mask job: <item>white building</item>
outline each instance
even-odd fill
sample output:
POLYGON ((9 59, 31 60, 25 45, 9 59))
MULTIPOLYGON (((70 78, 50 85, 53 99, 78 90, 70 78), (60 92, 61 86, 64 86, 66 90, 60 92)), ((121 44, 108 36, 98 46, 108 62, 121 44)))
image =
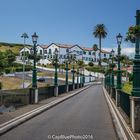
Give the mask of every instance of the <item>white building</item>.
MULTIPOLYGON (((54 53, 56 49, 58 50, 59 58, 60 63, 64 63, 62 62, 67 59, 68 54, 73 56, 78 60, 83 60, 85 64, 88 64, 90 62, 98 63, 99 57, 99 49, 98 51, 94 51, 92 48, 88 48, 82 47, 78 45, 74 45, 60 44, 53 43, 49 45, 37 45, 37 54, 41 56, 42 56, 39 62, 41 64, 46 64, 44 65, 51 63, 50 59, 51 60, 54 56, 54 53)), ((109 58, 110 54, 110 52, 103 50, 101 50, 101 57, 102 59, 107 58, 109 58)), ((30 47, 25 47, 25 52, 31 54, 32 52, 32 48, 30 47)), ((24 48, 20 50, 20 56, 22 56, 24 51, 24 48)))

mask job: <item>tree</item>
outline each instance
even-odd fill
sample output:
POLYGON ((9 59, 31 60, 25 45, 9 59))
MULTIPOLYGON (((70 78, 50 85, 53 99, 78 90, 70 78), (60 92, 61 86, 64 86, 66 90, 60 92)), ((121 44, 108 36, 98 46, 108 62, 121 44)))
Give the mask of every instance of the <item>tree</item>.
POLYGON ((94 37, 99 39, 99 64, 101 67, 101 39, 104 38, 102 39, 106 38, 107 34, 107 32, 106 28, 104 24, 97 24, 95 27, 94 31, 93 32, 94 37))
POLYGON ((5 53, 5 54, 7 58, 7 62, 10 67, 12 65, 10 64, 14 64, 13 63, 16 59, 16 57, 14 53, 10 50, 7 50, 5 53))

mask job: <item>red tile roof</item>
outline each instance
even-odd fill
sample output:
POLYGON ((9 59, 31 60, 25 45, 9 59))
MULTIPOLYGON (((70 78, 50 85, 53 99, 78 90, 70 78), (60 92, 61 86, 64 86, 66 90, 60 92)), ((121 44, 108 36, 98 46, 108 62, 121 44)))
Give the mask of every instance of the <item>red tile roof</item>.
POLYGON ((87 48, 83 47, 82 49, 86 51, 93 51, 93 48, 87 48))
POLYGON ((73 46, 73 45, 61 44, 57 44, 55 43, 58 47, 63 48, 69 48, 73 46))

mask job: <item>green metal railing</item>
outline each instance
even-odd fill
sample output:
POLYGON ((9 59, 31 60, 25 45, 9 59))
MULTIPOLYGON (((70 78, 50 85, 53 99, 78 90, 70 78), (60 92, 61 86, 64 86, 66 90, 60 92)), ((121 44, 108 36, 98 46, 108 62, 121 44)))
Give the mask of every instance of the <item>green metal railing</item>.
POLYGON ((122 91, 121 90, 120 97, 120 106, 126 114, 129 118, 130 116, 130 95, 122 91))

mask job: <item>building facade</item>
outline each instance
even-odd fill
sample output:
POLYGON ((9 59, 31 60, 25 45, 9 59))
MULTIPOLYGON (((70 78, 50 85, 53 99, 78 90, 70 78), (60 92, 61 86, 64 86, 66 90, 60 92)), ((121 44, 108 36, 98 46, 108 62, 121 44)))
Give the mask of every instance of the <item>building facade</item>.
MULTIPOLYGON (((74 57, 77 60, 83 60, 85 64, 89 64, 87 63, 92 62, 95 64, 98 64, 99 58, 99 50, 95 51, 91 48, 88 48, 82 47, 76 44, 76 45, 59 44, 53 43, 49 45, 37 45, 37 55, 40 55, 41 57, 41 59, 39 61, 40 64, 45 64, 43 65, 49 64, 51 63, 51 59, 53 59, 55 54, 54 53, 57 49, 58 53, 59 62, 62 63, 66 60, 67 60, 68 56, 74 57)), ((20 50, 20 56, 22 56, 24 51, 29 54, 33 53, 32 52, 32 48, 30 47, 25 47, 20 50)), ((101 57, 102 59, 106 58, 108 59, 110 55, 110 52, 103 50, 101 50, 101 57)), ((103 61, 102 64, 104 65, 103 61)))

